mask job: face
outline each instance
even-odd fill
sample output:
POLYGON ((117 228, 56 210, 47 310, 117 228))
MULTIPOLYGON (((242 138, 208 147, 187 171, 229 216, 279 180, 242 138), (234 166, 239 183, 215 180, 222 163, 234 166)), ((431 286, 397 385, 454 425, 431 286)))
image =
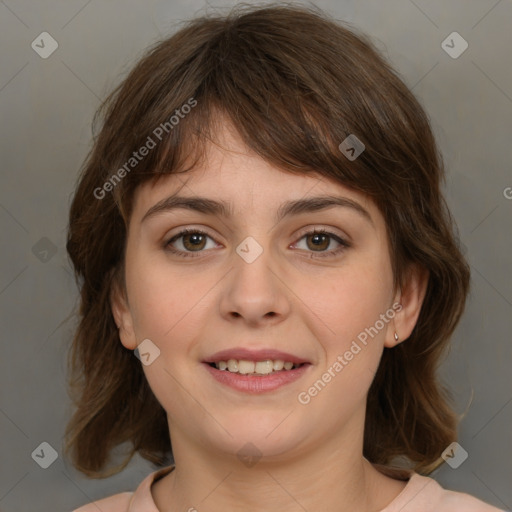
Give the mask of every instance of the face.
MULTIPOLYGON (((225 129, 218 140, 221 147, 211 144, 206 165, 184 174, 171 175, 154 185, 146 184, 137 190, 129 226, 126 253, 126 278, 127 300, 118 297, 113 300, 113 310, 124 347, 134 350, 142 341, 148 364, 142 366, 151 388, 168 415, 171 436, 186 438, 212 450, 234 454, 250 442, 263 454, 273 456, 291 455, 342 435, 364 419, 365 399, 385 346, 393 346, 397 320, 404 315, 392 307, 401 299, 393 294, 393 281, 384 220, 375 205, 366 197, 320 176, 296 175, 279 170, 246 149, 235 134, 225 129), (225 204, 225 212, 211 210, 211 203, 190 203, 190 207, 172 205, 166 200, 172 196, 187 200, 201 198, 225 204), (212 367, 231 360, 232 370, 274 372, 264 376, 234 373, 212 367), (340 199, 340 204, 322 205, 306 201, 327 197, 340 199), (301 365, 297 369, 279 371, 280 361, 301 365), (289 209, 290 202, 299 202, 302 208, 289 209)), ((410 333, 413 323, 401 320, 402 338, 410 333)))

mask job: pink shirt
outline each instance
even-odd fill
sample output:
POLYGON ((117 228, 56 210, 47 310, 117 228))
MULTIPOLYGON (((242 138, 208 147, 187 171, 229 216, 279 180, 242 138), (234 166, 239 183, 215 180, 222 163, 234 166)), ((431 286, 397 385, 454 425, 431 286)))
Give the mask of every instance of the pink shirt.
MULTIPOLYGON (((503 512, 502 509, 495 508, 468 494, 443 489, 434 479, 412 472, 407 484, 400 494, 380 512, 503 512)), ((149 474, 140 484, 135 492, 124 492, 83 506, 73 511, 74 512, 119 512, 159 512, 152 497, 151 490, 151 484, 174 469, 172 465, 149 474)))

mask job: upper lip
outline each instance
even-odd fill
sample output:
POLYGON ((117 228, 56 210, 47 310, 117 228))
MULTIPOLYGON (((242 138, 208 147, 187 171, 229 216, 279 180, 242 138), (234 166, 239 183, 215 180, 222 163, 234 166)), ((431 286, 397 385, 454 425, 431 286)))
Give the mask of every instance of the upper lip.
POLYGON ((308 363, 308 360, 295 355, 273 349, 250 350, 245 348, 234 348, 220 351, 207 358, 204 362, 209 363, 215 363, 221 361, 228 361, 229 359, 255 361, 253 362, 268 360, 282 360, 286 362, 291 362, 295 364, 308 363))

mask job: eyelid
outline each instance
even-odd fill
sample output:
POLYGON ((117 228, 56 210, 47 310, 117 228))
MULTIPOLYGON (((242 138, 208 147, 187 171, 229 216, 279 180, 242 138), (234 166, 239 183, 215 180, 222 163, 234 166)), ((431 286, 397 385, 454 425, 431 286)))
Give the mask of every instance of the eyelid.
POLYGON ((339 229, 333 226, 328 225, 324 224, 312 224, 300 229, 295 237, 299 236, 301 237, 307 234, 314 232, 322 233, 323 232, 330 235, 336 236, 341 239, 347 243, 351 243, 350 237, 339 229))

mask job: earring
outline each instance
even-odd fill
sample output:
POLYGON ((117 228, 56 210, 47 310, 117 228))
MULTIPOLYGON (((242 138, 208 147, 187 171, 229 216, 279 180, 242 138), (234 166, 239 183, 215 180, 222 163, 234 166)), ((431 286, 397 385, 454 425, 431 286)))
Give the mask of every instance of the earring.
POLYGON ((395 341, 398 342, 399 340, 399 338, 395 330, 394 337, 395 341))

